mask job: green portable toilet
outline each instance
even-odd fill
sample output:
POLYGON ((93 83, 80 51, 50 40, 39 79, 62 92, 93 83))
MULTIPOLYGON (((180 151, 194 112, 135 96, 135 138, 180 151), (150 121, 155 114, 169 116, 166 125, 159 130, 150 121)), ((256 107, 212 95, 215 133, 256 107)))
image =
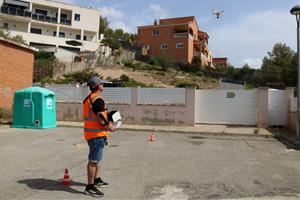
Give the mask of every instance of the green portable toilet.
POLYGON ((55 92, 39 87, 29 87, 31 88, 26 88, 22 90, 19 90, 14 93, 13 118, 13 128, 37 128, 41 129, 46 128, 52 128, 56 127, 56 121, 55 92))

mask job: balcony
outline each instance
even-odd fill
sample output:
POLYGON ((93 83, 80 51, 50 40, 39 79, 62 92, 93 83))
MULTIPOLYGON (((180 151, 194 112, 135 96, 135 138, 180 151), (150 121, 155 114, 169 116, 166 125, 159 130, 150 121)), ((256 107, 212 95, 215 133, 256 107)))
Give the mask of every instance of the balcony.
POLYGON ((32 19, 36 20, 41 21, 52 23, 57 23, 57 19, 58 18, 49 16, 33 13, 32 14, 32 19))
POLYGON ((31 16, 31 12, 27 10, 14 8, 12 7, 5 6, 1 6, 1 13, 3 13, 11 15, 26 17, 30 18, 31 16))
POLYGON ((184 38, 188 37, 188 32, 181 32, 177 33, 173 33, 173 38, 184 38))
MULTIPOLYGON (((24 9, 20 9, 6 6, 1 6, 0 12, 3 13, 16 16, 20 16, 24 17, 31 18, 34 20, 35 20, 52 23, 58 23, 58 18, 40 14, 30 12, 30 11, 24 9)), ((69 20, 65 18, 61 18, 60 23, 60 24, 67 25, 71 26, 71 20, 69 20)))
POLYGON ((67 25, 71 25, 71 20, 69 20, 65 18, 61 18, 60 20, 60 24, 67 25))

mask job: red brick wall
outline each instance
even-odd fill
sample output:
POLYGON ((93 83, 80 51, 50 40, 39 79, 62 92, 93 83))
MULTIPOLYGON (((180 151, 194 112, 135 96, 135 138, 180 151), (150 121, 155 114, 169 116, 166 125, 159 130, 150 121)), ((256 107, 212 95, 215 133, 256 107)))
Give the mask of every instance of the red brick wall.
POLYGON ((4 41, 0 41, 0 107, 4 107, 11 108, 13 104, 13 100, 14 92, 21 89, 32 86, 34 57, 34 52, 28 49, 23 48, 13 44, 8 43, 4 41))

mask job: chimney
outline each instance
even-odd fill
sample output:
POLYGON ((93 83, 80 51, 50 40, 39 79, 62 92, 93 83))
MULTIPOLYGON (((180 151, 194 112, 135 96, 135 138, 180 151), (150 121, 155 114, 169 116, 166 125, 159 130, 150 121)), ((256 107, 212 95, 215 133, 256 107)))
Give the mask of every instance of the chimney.
POLYGON ((155 18, 154 23, 154 25, 158 25, 158 22, 155 18))

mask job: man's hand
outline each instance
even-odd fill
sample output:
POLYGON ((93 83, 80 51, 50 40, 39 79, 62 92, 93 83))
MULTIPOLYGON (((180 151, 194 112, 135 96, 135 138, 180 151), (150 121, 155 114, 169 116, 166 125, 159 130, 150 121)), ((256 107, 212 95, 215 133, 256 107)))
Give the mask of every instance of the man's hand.
POLYGON ((109 122, 109 124, 107 126, 107 130, 111 132, 114 132, 115 130, 115 128, 113 122, 109 122))

